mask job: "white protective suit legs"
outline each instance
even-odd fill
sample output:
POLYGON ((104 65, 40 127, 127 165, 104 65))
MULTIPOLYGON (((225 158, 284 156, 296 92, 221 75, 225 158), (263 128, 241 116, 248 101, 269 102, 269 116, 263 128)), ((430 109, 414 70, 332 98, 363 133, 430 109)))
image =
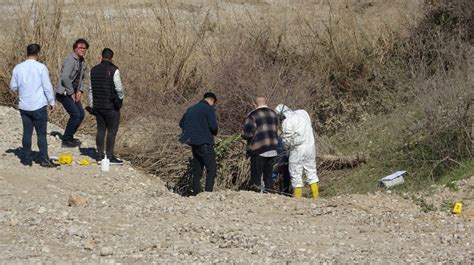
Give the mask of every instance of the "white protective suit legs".
POLYGON ((292 186, 295 188, 300 187, 304 187, 303 179, 303 175, 305 175, 307 179, 309 185, 319 182, 319 179, 317 175, 316 162, 315 145, 306 145, 302 144, 294 147, 290 152, 289 157, 289 174, 290 172, 292 186))

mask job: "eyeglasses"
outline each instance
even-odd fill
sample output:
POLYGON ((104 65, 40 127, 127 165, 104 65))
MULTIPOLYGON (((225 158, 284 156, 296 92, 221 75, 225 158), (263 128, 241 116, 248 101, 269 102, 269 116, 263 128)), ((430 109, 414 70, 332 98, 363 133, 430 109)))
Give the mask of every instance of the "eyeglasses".
POLYGON ((87 50, 87 47, 77 47, 77 49, 87 50))

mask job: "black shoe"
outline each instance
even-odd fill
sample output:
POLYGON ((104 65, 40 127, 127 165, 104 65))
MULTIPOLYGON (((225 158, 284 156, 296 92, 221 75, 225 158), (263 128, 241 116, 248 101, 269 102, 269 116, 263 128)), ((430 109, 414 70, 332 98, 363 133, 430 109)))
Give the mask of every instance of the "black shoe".
POLYGON ((248 191, 261 192, 263 191, 263 187, 261 185, 251 184, 248 189, 250 190, 248 191))
POLYGON ((109 161, 110 161, 110 165, 123 165, 123 161, 118 159, 115 157, 111 157, 109 161))
POLYGON ((78 139, 77 138, 73 138, 72 142, 79 146, 79 144, 80 146, 82 142, 78 139))
POLYGON ((42 159, 41 159, 39 163, 41 167, 51 168, 58 167, 59 165, 54 163, 49 159, 44 158, 42 159))
POLYGON ((33 163, 32 159, 30 158, 21 158, 20 161, 23 165, 28 166, 30 166, 31 167, 33 163))
POLYGON ((97 154, 95 155, 95 159, 98 165, 99 164, 100 164, 102 160, 103 160, 105 156, 102 154, 97 154))
POLYGON ((62 147, 65 148, 74 148, 80 146, 77 144, 73 141, 66 141, 68 140, 64 141, 63 139, 62 143, 62 147))

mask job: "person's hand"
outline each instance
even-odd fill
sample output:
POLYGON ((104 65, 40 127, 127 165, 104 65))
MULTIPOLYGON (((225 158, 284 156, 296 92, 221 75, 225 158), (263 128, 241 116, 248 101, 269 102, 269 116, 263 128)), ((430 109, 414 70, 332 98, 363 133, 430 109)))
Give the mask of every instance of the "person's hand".
POLYGON ((76 102, 80 102, 81 98, 81 94, 83 94, 79 91, 78 90, 75 94, 75 100, 76 102))

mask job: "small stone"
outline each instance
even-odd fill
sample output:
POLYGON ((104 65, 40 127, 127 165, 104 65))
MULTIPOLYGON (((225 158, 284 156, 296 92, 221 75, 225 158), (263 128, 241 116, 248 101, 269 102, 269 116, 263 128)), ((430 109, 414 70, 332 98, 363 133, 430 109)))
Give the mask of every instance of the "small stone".
POLYGON ((19 221, 15 219, 14 219, 10 220, 10 221, 9 225, 12 226, 17 226, 19 223, 19 221))
POLYGON ((33 218, 29 220, 30 227, 31 226, 39 225, 42 221, 42 219, 40 218, 33 218))
POLYGON ((67 233, 68 234, 71 236, 76 236, 82 238, 87 238, 88 236, 88 232, 82 228, 76 225, 73 225, 68 228, 67 233))
POLYGON ((135 254, 131 256, 133 257, 131 258, 137 259, 141 259, 145 256, 142 254, 135 254))
POLYGON ((162 242, 160 245, 161 248, 168 248, 172 246, 171 242, 170 242, 164 241, 166 242, 162 242))
POLYGON ((100 255, 103 256, 109 256, 113 254, 113 249, 110 247, 102 247, 100 251, 100 255))
POLYGON ((68 229, 68 234, 71 235, 77 235, 80 229, 80 227, 76 226, 72 225, 74 226, 70 226, 68 229))
POLYGON ((68 205, 70 206, 79 207, 83 207, 87 206, 88 202, 88 200, 84 197, 80 195, 74 194, 70 196, 68 200, 68 205))
POLYGON ((96 246, 96 242, 93 240, 87 240, 84 244, 84 249, 91 250, 93 250, 96 246))
POLYGON ((42 214, 46 212, 46 208, 42 206, 41 206, 38 211, 39 214, 42 214))

